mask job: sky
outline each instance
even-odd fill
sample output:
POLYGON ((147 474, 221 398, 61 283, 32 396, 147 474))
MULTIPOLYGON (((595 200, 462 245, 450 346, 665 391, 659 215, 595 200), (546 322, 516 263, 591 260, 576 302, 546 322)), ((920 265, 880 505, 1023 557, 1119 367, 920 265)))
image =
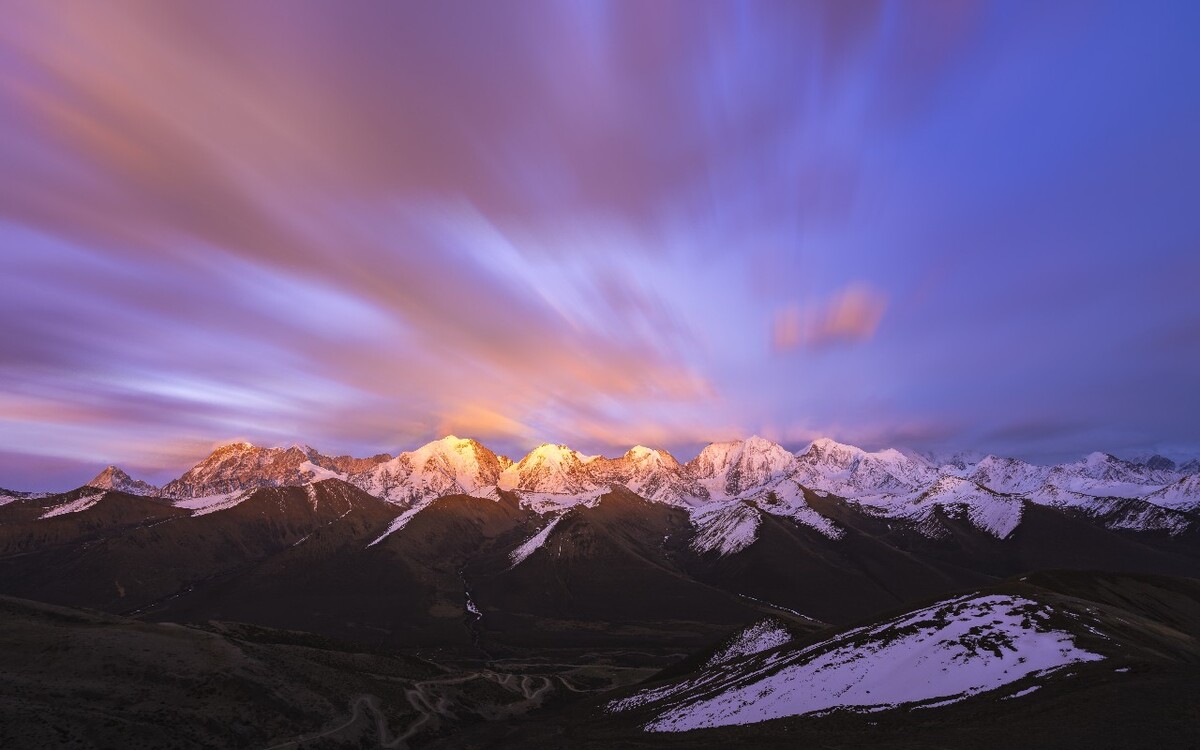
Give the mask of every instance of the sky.
POLYGON ((111 461, 158 481, 181 472, 221 442, 308 443, 329 454, 394 453, 453 432, 517 457, 544 441, 613 456, 640 442, 690 458, 706 442, 761 434, 795 450, 820 435, 863 446, 999 453, 1049 463, 1095 451, 1200 456, 1200 2, 1050 2, 533 2, 27 2, 4 0, 0 39, 0 487, 43 490, 78 485, 111 461))

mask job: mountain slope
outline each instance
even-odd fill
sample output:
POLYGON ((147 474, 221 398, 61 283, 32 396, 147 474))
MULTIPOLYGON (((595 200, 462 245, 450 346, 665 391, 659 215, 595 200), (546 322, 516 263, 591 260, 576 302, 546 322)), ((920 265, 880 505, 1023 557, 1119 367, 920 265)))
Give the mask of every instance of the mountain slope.
POLYGON ((151 613, 155 619, 193 621, 227 619, 308 630, 339 639, 389 647, 427 645, 471 646, 472 635, 466 624, 465 588, 459 572, 468 558, 487 548, 496 537, 516 537, 527 514, 516 507, 515 500, 499 501, 454 494, 424 505, 405 527, 374 545, 370 544, 399 509, 374 499, 383 512, 355 515, 315 530, 303 539, 251 563, 234 577, 218 580, 168 602, 151 613))
MULTIPOLYGON (((809 635, 782 632, 769 621, 758 623, 635 688, 605 696, 510 735, 501 747, 544 748, 566 746, 587 749, 609 747, 868 747, 900 750, 920 747, 1151 748, 1192 746, 1200 737, 1191 696, 1200 673, 1200 641, 1179 623, 1195 624, 1200 601, 1200 583, 1187 579, 1083 573, 1050 573, 912 606, 850 626, 809 635), (728 645, 739 644, 727 658, 728 645)), ((455 738, 461 748, 483 747, 470 736, 455 738)))
MULTIPOLYGON (((382 529, 398 511, 394 507, 339 480, 328 480, 304 487, 267 488, 249 491, 239 504, 203 516, 138 497, 109 493, 87 511, 35 522, 37 528, 65 523, 69 519, 82 524, 95 515, 133 506, 159 514, 113 525, 92 537, 65 534, 24 554, 7 557, 0 567, 0 590, 15 595, 121 613, 145 609, 171 597, 176 598, 223 577, 235 576, 254 563, 284 551, 320 529, 334 523, 354 525, 364 536, 382 529)), ((11 533, 7 523, 0 527, 0 534, 11 533)))
POLYGON ((622 488, 615 488, 601 496, 595 506, 577 506, 565 512, 537 547, 517 565, 496 565, 500 561, 478 558, 465 572, 482 615, 480 624, 487 638, 523 645, 591 645, 700 644, 731 624, 753 617, 756 605, 691 578, 682 567, 691 530, 686 511, 645 500, 622 488))

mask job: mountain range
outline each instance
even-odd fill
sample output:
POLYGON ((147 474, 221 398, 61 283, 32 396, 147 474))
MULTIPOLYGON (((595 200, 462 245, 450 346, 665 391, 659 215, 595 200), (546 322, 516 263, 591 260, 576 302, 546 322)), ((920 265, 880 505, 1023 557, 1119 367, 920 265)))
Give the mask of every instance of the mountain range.
POLYGON ((735 500, 755 502, 769 513, 804 516, 808 509, 801 497, 803 490, 846 498, 880 516, 911 519, 927 515, 930 509, 952 507, 974 509, 970 515, 984 525, 989 514, 998 518, 992 532, 1004 536, 1019 522, 1021 501, 1069 509, 1099 517, 1120 513, 1108 521, 1142 529, 1183 530, 1188 518, 1177 514, 1200 510, 1200 460, 1178 466, 1157 454, 1135 463, 1099 451, 1074 462, 1049 467, 991 455, 972 461, 957 460, 939 466, 921 455, 892 449, 870 452, 823 437, 795 454, 761 437, 707 445, 693 460, 682 463, 666 451, 636 446, 617 458, 584 455, 563 445, 543 444, 515 463, 474 440, 449 436, 393 457, 384 453, 367 458, 327 457, 310 447, 266 448, 243 442, 221 446, 181 476, 160 488, 132 478, 117 466, 108 466, 86 486, 144 496, 161 496, 194 510, 228 502, 238 493, 265 487, 298 486, 335 477, 401 508, 414 509, 445 495, 460 494, 494 498, 501 489, 519 494, 523 505, 539 512, 554 512, 594 499, 613 485, 621 485, 649 501, 710 512, 715 505, 735 500))

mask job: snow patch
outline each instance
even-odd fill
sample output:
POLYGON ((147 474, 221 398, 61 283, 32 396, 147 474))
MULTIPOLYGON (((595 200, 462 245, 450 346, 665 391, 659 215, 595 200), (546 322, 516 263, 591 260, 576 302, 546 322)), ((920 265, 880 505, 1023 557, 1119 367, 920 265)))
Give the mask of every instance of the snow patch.
POLYGON ((730 643, 711 657, 705 666, 714 666, 779 647, 792 640, 791 634, 775 620, 765 619, 746 628, 738 633, 730 643))
POLYGON ((39 517, 42 519, 46 519, 72 513, 80 512, 92 507, 95 505, 105 496, 106 492, 101 491, 93 494, 82 495, 76 499, 53 507, 39 517))
POLYGON ((192 516, 200 516, 228 509, 236 506, 253 494, 254 490, 243 490, 228 493, 176 500, 172 503, 176 507, 193 511, 192 516))
POLYGON ((692 549, 702 554, 715 551, 721 556, 735 554, 751 546, 757 539, 758 528, 761 522, 761 515, 754 507, 740 500, 732 500, 703 507, 691 511, 691 520, 697 531, 691 542, 692 549))
POLYGON ((775 483, 762 490, 742 496, 753 501, 761 510, 776 516, 787 517, 813 529, 829 539, 837 540, 845 537, 845 531, 830 520, 812 508, 807 502, 802 485, 790 478, 775 483))
POLYGON ((1004 700, 1009 700, 1022 697, 1031 694, 1040 688, 1040 685, 1035 685, 1030 687, 1026 688, 1004 698, 1004 700))
POLYGON ((510 555, 511 564, 510 569, 527 559, 533 552, 543 546, 552 531, 561 519, 561 515, 555 517, 544 527, 514 550, 510 555))
POLYGON ((426 506, 420 505, 407 510, 392 520, 385 532, 366 546, 370 547, 377 545, 390 535, 404 528, 415 515, 426 506))
POLYGON ((1023 516, 1023 501, 1018 497, 996 493, 971 481, 947 476, 940 479, 926 490, 905 495, 880 495, 859 498, 856 502, 875 515, 913 522, 921 533, 932 538, 940 538, 947 532, 933 513, 938 508, 951 517, 964 518, 974 527, 1002 540, 1008 538, 1018 527, 1023 516))
POLYGON ((308 460, 299 464, 299 472, 310 476, 310 482, 315 482, 330 479, 345 479, 344 475, 317 465, 308 460))
POLYGON ((594 507, 598 502, 600 497, 611 489, 607 486, 577 493, 538 492, 521 490, 516 492, 521 497, 520 506, 531 510, 540 515, 551 513, 561 513, 570 508, 581 505, 588 507, 594 507))

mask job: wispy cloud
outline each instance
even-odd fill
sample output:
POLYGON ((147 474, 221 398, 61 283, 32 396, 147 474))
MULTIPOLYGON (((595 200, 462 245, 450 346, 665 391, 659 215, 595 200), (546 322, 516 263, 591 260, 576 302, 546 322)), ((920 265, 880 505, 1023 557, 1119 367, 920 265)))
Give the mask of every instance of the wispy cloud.
POLYGON ((883 317, 887 304, 886 296, 868 285, 860 283, 844 287, 822 304, 805 307, 794 303, 778 311, 774 317, 771 337, 773 348, 779 352, 808 347, 819 347, 837 343, 869 341, 874 335, 883 317))
POLYGON ((15 2, 6 3, 0 50, 0 452, 150 463, 165 459, 155 445, 202 446, 236 435, 264 442, 308 441, 333 452, 397 451, 448 430, 494 435, 499 449, 515 453, 542 439, 577 441, 589 451, 626 439, 678 446, 797 421, 839 437, 875 434, 882 413, 902 424, 972 424, 980 442, 1010 419, 1006 398, 1068 423, 1129 423, 1131 433, 1184 442, 1194 429, 1200 354, 1184 345, 1200 318, 1197 297, 1179 289, 1196 275, 1196 139, 1194 3, 1133 10, 1082 5, 826 3, 542 3, 312 4, 15 2))

